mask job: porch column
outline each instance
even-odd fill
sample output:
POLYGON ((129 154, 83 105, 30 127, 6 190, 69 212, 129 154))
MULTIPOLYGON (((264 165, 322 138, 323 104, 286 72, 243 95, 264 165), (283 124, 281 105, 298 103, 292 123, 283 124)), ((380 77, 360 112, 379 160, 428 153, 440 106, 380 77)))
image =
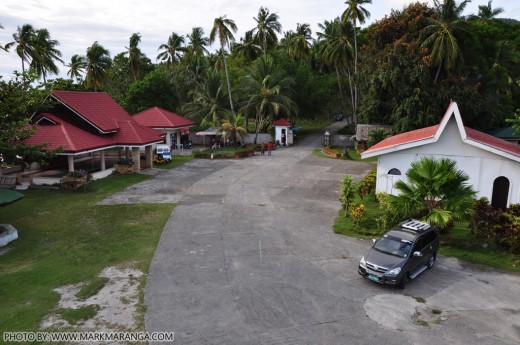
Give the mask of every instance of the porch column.
POLYGON ((100 153, 100 157, 101 171, 107 170, 106 169, 105 154, 105 150, 101 150, 100 153))
POLYGON ((180 145, 181 143, 181 130, 179 129, 176 130, 176 134, 177 144, 180 145))
POLYGON ((69 172, 73 172, 74 170, 74 156, 70 155, 67 156, 68 162, 68 168, 69 172))
POLYGON ((166 130, 166 135, 165 137, 166 141, 166 145, 171 148, 172 144, 171 139, 171 135, 172 133, 168 130, 167 132, 166 130))
POLYGON ((141 169, 140 162, 140 151, 139 147, 132 147, 132 159, 138 173, 141 169))
POLYGON ((129 146, 125 147, 125 159, 128 159, 130 155, 129 154, 129 147, 127 147, 129 146))
POLYGON ((145 148, 145 167, 148 168, 152 168, 153 166, 153 152, 152 145, 147 145, 145 148))

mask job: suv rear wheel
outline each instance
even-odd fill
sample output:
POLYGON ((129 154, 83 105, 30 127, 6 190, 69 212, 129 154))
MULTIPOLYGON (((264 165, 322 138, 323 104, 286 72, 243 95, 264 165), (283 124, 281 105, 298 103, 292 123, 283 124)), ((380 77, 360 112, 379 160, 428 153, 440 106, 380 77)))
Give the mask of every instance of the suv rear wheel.
POLYGON ((397 286, 398 288, 403 289, 405 288, 406 284, 409 280, 409 274, 407 273, 405 273, 402 277, 398 285, 397 286))

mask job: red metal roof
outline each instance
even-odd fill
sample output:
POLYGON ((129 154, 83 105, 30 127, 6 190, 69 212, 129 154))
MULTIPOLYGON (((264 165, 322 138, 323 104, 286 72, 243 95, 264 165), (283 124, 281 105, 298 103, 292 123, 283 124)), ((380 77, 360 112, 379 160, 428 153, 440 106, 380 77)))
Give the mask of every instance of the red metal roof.
POLYGON ((407 132, 392 136, 372 146, 367 150, 364 153, 372 152, 397 146, 404 144, 418 141, 434 137, 440 125, 432 126, 407 132))
POLYGON ((68 91, 61 91, 55 90, 51 93, 57 100, 65 105, 87 121, 103 132, 112 132, 118 130, 118 126, 117 121, 128 120, 129 115, 111 96, 104 92, 90 92, 68 91))
POLYGON ((479 146, 482 148, 488 147, 493 149, 520 157, 520 148, 514 144, 501 139, 479 131, 463 126, 461 117, 456 103, 452 102, 445 113, 439 125, 437 125, 403 133, 390 137, 371 147, 367 150, 363 152, 363 155, 377 156, 377 151, 381 151, 395 147, 395 151, 400 150, 399 146, 435 138, 439 138, 449 121, 453 117, 462 139, 464 140, 468 139, 467 143, 474 145, 474 143, 484 145, 485 147, 479 146))
POLYGON ((277 126, 286 127, 292 127, 292 123, 291 123, 284 118, 281 118, 277 120, 272 124, 273 127, 277 126))
POLYGON ((52 91, 53 96, 61 103, 71 110, 39 114, 33 120, 37 125, 35 134, 24 142, 30 145, 37 145, 46 143, 49 145, 44 149, 55 149, 62 146, 65 153, 75 153, 115 146, 142 146, 163 141, 163 135, 160 131, 140 125, 106 93, 65 91, 52 91), (79 117, 90 123, 91 127, 83 121, 78 121, 79 117))
POLYGON ((158 107, 153 107, 137 114, 132 117, 135 121, 144 126, 154 128, 175 128, 188 127, 197 124, 193 121, 175 113, 168 111, 158 107))

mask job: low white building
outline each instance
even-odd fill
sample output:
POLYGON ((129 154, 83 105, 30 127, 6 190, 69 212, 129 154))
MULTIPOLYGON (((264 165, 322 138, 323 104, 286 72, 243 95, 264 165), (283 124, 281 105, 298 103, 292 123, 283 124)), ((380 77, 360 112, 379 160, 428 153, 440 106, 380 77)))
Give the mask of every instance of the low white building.
POLYGON ((288 146, 293 144, 293 133, 291 129, 294 125, 288 121, 284 118, 277 119, 272 125, 275 129, 275 141, 280 143, 280 145, 284 146, 288 146))
POLYGON ((520 203, 520 148, 513 144, 503 140, 464 126, 461 117, 457 104, 453 101, 448 108, 440 124, 404 133, 390 137, 371 147, 360 155, 364 158, 378 156, 376 192, 385 192, 391 194, 398 194, 393 185, 399 180, 406 180, 406 173, 410 167, 412 162, 419 160, 423 157, 446 158, 456 161, 458 169, 462 170, 469 175, 469 182, 478 193, 477 197, 487 197, 493 206, 504 209, 514 203, 520 203))

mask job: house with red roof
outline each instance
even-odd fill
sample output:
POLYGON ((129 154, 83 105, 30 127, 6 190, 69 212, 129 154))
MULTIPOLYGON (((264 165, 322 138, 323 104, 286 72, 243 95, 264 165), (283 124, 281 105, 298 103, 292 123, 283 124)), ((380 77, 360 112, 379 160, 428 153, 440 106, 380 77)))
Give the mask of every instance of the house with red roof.
POLYGON ((283 117, 275 121, 274 121, 272 125, 275 129, 275 141, 280 143, 283 146, 287 146, 293 143, 293 133, 291 129, 294 125, 283 117))
POLYGON ((487 197, 493 206, 504 209, 513 203, 520 203, 520 148, 514 144, 490 135, 464 126, 457 104, 452 102, 438 125, 403 133, 390 137, 371 147, 360 155, 364 158, 378 156, 376 192, 397 193, 393 186, 399 180, 406 180, 406 173, 410 167, 412 162, 419 160, 423 157, 447 158, 456 161, 457 167, 469 175, 469 182, 478 193, 478 197, 487 197))
POLYGON ((101 171, 107 170, 105 150, 117 148, 124 148, 127 156, 131 153, 131 157, 138 170, 141 168, 140 150, 145 150, 145 160, 144 167, 152 167, 153 161, 152 145, 164 142, 163 133, 137 123, 109 94, 102 92, 51 91, 50 97, 56 102, 50 111, 34 114, 31 119, 36 126, 36 132, 25 142, 30 145, 47 144, 46 149, 62 148, 62 152, 58 154, 58 158, 66 159, 69 171, 74 171, 76 162, 86 159, 99 159, 101 171))
POLYGON ((165 133, 166 144, 170 147, 182 148, 181 136, 189 135, 189 127, 194 126, 195 122, 182 116, 158 107, 154 107, 134 115, 132 117, 135 121, 143 126, 151 128, 165 133))

